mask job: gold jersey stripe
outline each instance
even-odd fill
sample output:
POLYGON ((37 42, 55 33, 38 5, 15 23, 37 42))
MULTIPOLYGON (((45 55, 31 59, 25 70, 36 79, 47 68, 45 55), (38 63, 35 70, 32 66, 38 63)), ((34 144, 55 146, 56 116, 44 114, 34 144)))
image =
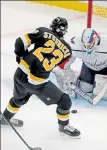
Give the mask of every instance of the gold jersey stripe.
POLYGON ((32 80, 36 81, 41 82, 45 81, 46 79, 41 78, 37 77, 30 73, 29 76, 32 80))
POLYGON ((30 44, 31 46, 31 41, 28 35, 29 34, 25 34, 24 36, 27 41, 29 47, 30 44))
POLYGON ((59 119, 62 118, 60 119, 64 118, 65 119, 70 117, 70 113, 66 115, 61 115, 57 114, 57 116, 59 119))
POLYGON ((11 106, 9 102, 7 107, 11 110, 13 111, 17 111, 21 108, 16 108, 11 106))
POLYGON ((26 69, 29 69, 29 65, 22 59, 20 62, 26 69))
MULTIPOLYGON (((37 77, 30 73, 29 74, 29 77, 33 80, 39 82, 43 82, 47 79, 37 77)), ((22 66, 26 68, 25 69, 29 70, 27 71, 30 72, 29 67, 29 65, 22 59, 20 63, 22 65, 24 65, 22 66)))

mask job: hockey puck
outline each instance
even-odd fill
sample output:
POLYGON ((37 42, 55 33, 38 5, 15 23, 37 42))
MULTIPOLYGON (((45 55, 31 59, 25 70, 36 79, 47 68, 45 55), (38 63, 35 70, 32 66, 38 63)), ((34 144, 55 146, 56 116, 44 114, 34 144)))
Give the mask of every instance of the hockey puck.
POLYGON ((71 113, 77 113, 77 110, 71 110, 71 113))

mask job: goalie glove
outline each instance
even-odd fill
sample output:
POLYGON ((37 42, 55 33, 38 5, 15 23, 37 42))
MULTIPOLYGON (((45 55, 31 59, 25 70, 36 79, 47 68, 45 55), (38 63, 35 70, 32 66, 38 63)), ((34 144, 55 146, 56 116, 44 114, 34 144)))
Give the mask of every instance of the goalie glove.
POLYGON ((74 71, 70 69, 72 68, 69 67, 64 70, 57 66, 56 68, 53 69, 55 70, 51 71, 55 74, 58 85, 59 88, 65 93, 70 94, 71 93, 70 82, 74 83, 76 78, 75 75, 74 71))
POLYGON ((75 83, 76 78, 75 73, 72 69, 71 71, 71 68, 66 68, 64 72, 64 76, 63 87, 66 92, 66 93, 71 94, 72 94, 71 85, 70 83, 73 82, 71 83, 75 83))
POLYGON ((56 69, 55 67, 53 71, 52 71, 54 74, 56 78, 58 85, 58 86, 62 91, 63 87, 64 82, 63 84, 64 78, 64 71, 66 71, 57 66, 56 69))

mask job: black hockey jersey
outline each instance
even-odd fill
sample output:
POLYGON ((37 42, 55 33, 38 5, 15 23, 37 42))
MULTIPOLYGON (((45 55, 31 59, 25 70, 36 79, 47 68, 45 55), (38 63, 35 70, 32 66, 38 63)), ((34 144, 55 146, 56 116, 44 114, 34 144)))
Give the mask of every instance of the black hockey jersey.
POLYGON ((20 54, 20 56, 24 49, 25 50, 32 44, 34 44, 34 48, 26 54, 20 62, 19 66, 23 72, 27 74, 29 82, 36 85, 42 83, 47 82, 49 78, 50 73, 54 67, 61 64, 63 62, 70 57, 71 57, 72 53, 71 49, 68 43, 67 43, 62 39, 61 39, 49 29, 44 27, 40 27, 35 30, 35 32, 26 34, 24 36, 17 39, 16 40, 15 46, 15 50, 18 54, 18 51, 20 54))

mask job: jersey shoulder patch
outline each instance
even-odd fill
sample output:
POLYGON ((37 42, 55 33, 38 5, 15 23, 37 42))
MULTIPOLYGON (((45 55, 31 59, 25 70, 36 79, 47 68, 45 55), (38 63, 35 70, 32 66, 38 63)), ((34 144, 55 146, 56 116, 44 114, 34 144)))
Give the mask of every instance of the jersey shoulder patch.
POLYGON ((39 29, 35 29, 33 32, 35 35, 35 33, 39 33, 39 29))

